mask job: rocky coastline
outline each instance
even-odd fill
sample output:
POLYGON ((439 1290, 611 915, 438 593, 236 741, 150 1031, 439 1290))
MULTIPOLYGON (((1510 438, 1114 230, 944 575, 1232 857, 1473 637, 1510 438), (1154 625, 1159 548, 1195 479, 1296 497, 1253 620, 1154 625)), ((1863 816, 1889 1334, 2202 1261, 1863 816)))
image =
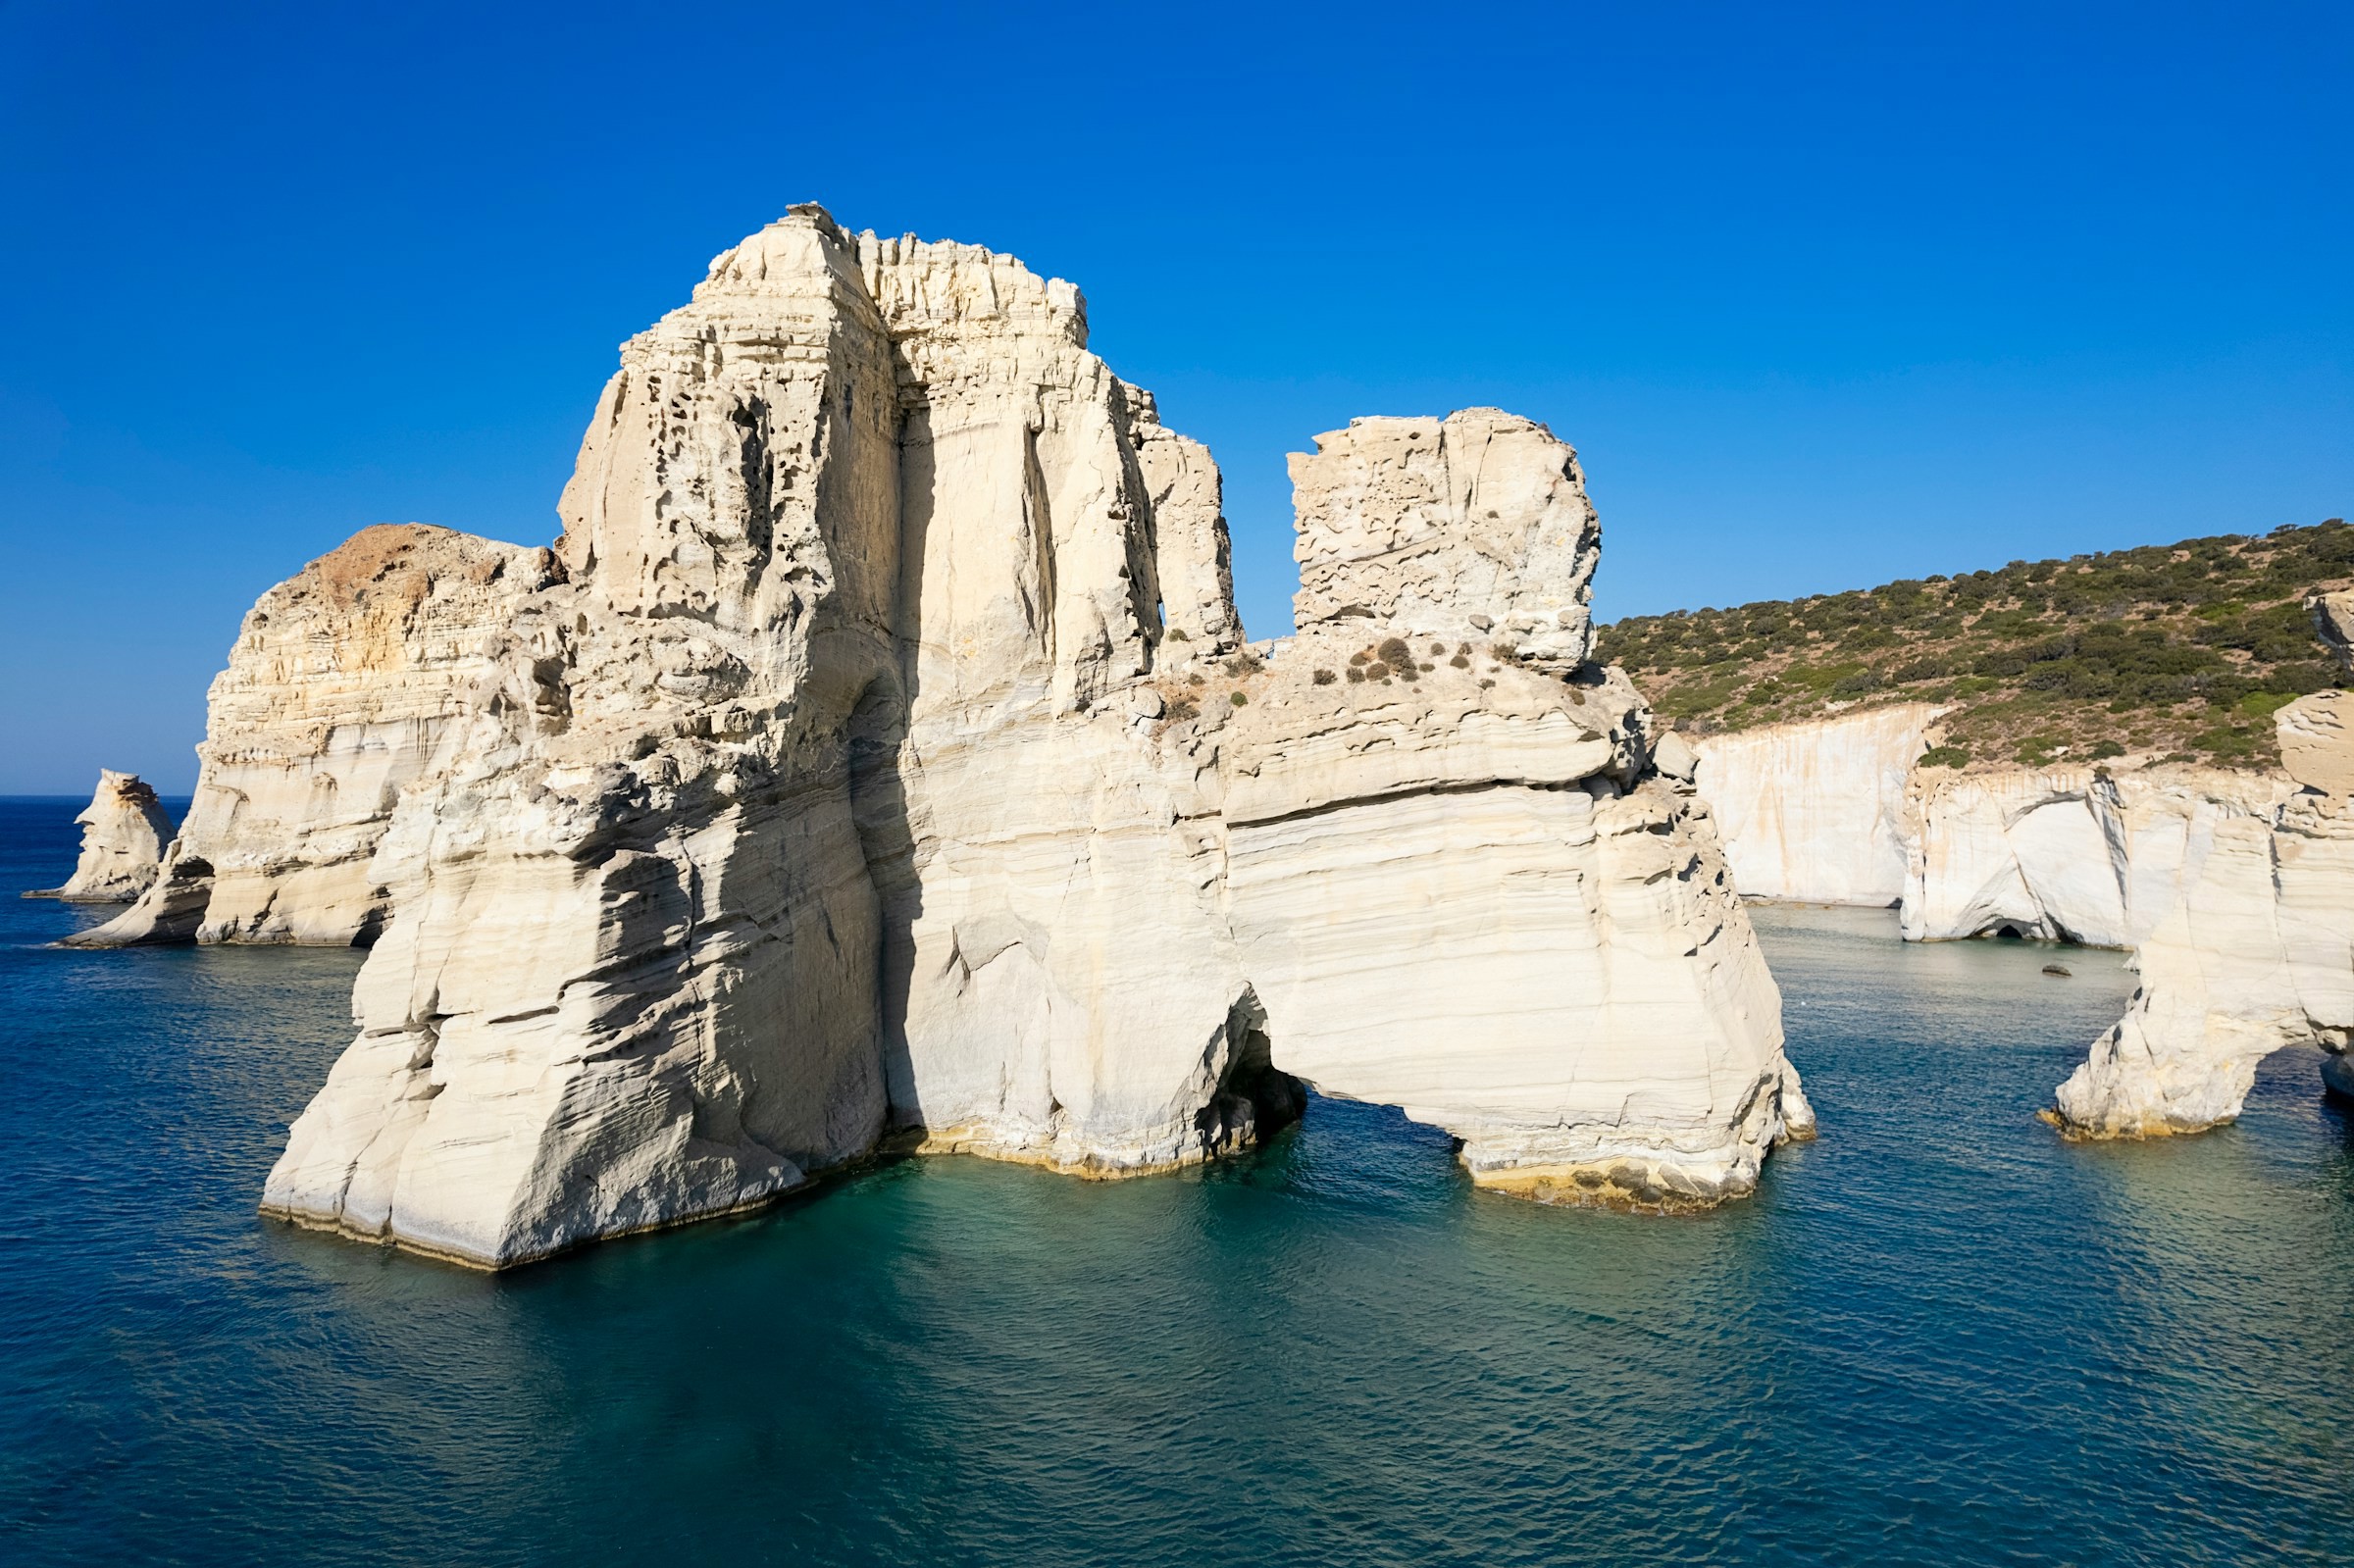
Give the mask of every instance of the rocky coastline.
POLYGON ((763 1202, 887 1146, 973 1152, 1094 1177, 1166 1170, 1252 1144, 1297 1112, 1302 1088, 1392 1104, 1450 1133, 1480 1186, 1541 1200, 1682 1208, 1748 1192, 1768 1150, 1815 1121, 1782 1044, 1779 1002, 1679 742, 1655 747, 1651 713, 1623 676, 1591 663, 1588 602, 1600 532, 1572 451, 1538 424, 1493 410, 1356 422, 1293 460, 1303 583, 1293 637, 1247 644, 1234 609, 1216 465, 1091 352, 1078 290, 978 247, 853 234, 805 206, 718 258, 691 302, 628 343, 586 434, 551 551, 415 527, 370 530, 262 597, 214 688, 196 804, 147 896, 83 942, 369 942, 354 995, 359 1032, 290 1134, 261 1198, 266 1213, 486 1268, 763 1202))

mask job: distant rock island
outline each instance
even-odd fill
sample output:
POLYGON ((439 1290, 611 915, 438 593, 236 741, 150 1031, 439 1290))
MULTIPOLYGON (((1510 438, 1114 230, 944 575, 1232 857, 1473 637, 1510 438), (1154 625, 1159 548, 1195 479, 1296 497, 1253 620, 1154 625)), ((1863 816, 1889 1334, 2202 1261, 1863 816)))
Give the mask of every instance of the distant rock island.
POLYGON ((370 529, 261 598, 214 687, 195 804, 152 889, 83 943, 373 941, 354 998, 361 1031, 294 1128, 262 1196, 266 1212, 488 1267, 762 1201, 882 1147, 969 1151, 1097 1177, 1166 1169, 1249 1145, 1299 1112, 1302 1087, 1392 1104, 1452 1134, 1477 1184, 1540 1199, 1677 1208, 1750 1191, 1768 1149, 1813 1128, 1767 973, 1679 740, 1661 737, 1631 683, 1588 657, 1598 528, 1573 452, 1538 424, 1493 410, 1356 422, 1293 460, 1303 582, 1295 636, 1247 644, 1233 605, 1216 465, 1091 352, 1078 290, 975 246, 851 234, 805 206, 719 257, 691 302, 628 343, 586 434, 551 551, 416 526, 370 529))
POLYGON ((82 840, 75 872, 60 888, 28 890, 24 896, 97 903, 123 903, 137 899, 156 882, 164 852, 174 836, 174 828, 154 789, 134 774, 104 769, 90 803, 74 821, 82 829, 82 840))

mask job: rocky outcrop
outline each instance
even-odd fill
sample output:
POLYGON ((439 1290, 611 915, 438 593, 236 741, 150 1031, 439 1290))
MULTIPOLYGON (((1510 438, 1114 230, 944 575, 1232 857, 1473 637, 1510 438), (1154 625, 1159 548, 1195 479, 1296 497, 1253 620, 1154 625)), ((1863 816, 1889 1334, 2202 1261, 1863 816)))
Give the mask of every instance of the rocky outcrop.
POLYGON ((1591 578, 1599 553, 1599 526, 1572 450, 1542 425, 1493 409, 1468 409, 1441 418, 1361 418, 1317 438, 1315 453, 1291 456, 1302 586, 1295 600, 1295 623, 1303 629, 1360 619, 1407 632, 1498 643, 1521 659, 1562 672, 1583 663, 1591 644, 1591 578))
POLYGON ((137 898, 155 883, 165 848, 173 836, 172 825, 153 788, 133 774, 103 770, 91 802, 74 821, 82 828, 82 843, 74 873, 61 887, 28 891, 24 896, 102 903, 128 902, 137 898))
POLYGON ((1232 928, 1280 1064, 1333 1094, 1395 1104, 1462 1139, 1460 1158, 1480 1186, 1555 1200, 1603 1197, 1665 1206, 1710 1202, 1753 1189, 1764 1154, 1784 1137, 1811 1134, 1814 1118, 1780 1050, 1779 1003, 1707 817, 1688 784, 1645 766, 1646 709, 1620 674, 1588 667, 1569 682, 1456 644, 1352 633, 1343 623, 1282 644, 1271 669, 1235 682, 1219 748, 1232 928), (1390 675, 1333 682, 1333 673, 1379 670, 1390 675))
POLYGON ((1699 745, 1698 788, 1716 816, 1738 887, 1744 894, 1778 899, 1883 907, 1896 903, 1905 892, 1912 843, 1907 832, 1907 790, 1916 761, 1926 748, 1939 709, 1926 703, 1901 703, 1809 721, 1707 736, 1699 745))
POLYGON ((1912 778, 1907 800, 1908 872, 1901 906, 1902 933, 1908 940, 1938 940, 1996 935, 2120 947, 2143 941, 2197 879, 2223 823, 2268 816, 2295 787, 2277 776, 2170 767, 2114 775, 2095 766, 1967 773, 1923 768, 1912 778))
POLYGON ((389 910, 389 889, 371 875, 370 863, 403 788, 453 766, 461 725, 510 660, 507 639, 519 608, 553 577, 550 554, 414 524, 371 527, 264 595, 247 616, 224 672, 212 683, 196 793, 161 872, 130 911, 68 941, 91 947, 181 941, 348 944, 373 939, 389 910))
POLYGON ((2312 1043, 2332 1053, 2324 1075, 2342 1087, 2347 1080, 2343 1054, 2354 1037, 2354 807, 2342 786, 2353 759, 2343 749, 2323 756, 2317 736, 2331 734, 2344 693, 2323 692, 2291 703, 2277 715, 2285 762, 2304 791, 2271 809, 2230 816, 2215 825, 2211 848, 2135 956, 2142 981, 2124 1018, 2093 1045, 2086 1060, 2057 1091, 2053 1119, 2072 1135, 2111 1138, 2193 1132, 2237 1118, 2260 1061, 2284 1046, 2312 1043))
POLYGON ((264 1191, 265 1211, 487 1266, 762 1201, 893 1138, 1101 1176, 1166 1168, 1245 1144, 1297 1112, 1298 1083, 1395 1103, 1456 1134, 1479 1183, 1543 1197, 1681 1205, 1746 1191, 1766 1149, 1813 1123, 1780 1042, 1779 1001, 1690 785, 1650 766, 1647 713, 1621 678, 1579 665, 1597 534, 1570 451, 1537 426, 1483 410, 1439 421, 1363 421, 1296 462, 1307 574, 1351 597, 1288 641, 1237 649, 1214 468, 1090 352, 1077 291, 975 247, 849 235, 805 207, 720 257, 691 302, 625 345, 564 494, 557 561, 509 606, 423 765, 392 798, 365 878, 393 911, 354 991, 361 1033, 293 1128, 264 1191))
MULTIPOLYGON (((2283 777, 2169 766, 2117 774, 2098 766, 1965 771, 1917 764, 1936 738, 1937 707, 1910 702, 1702 738, 1698 784, 1720 826, 1737 884, 1747 895, 1812 902, 1897 906, 1906 940, 1943 940, 1992 935, 2127 947, 2149 936, 2199 873, 2220 823, 2273 812, 2296 787, 2283 777)), ((2282 721, 2283 747, 2298 748, 2308 728, 2332 721, 2329 694, 2322 694, 2282 721)), ((2300 766, 2324 768, 2328 736, 2320 738, 2300 766)))

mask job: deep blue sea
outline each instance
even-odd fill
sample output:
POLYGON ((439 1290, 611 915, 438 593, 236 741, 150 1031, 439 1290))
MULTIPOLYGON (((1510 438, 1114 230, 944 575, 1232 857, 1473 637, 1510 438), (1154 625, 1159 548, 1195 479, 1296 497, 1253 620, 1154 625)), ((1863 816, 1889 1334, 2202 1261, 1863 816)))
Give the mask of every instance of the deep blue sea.
POLYGON ((609 1244, 497 1279, 281 1227, 252 1210, 283 1133, 348 1037, 349 951, 213 949, 82 954, 42 945, 98 913, 14 895, 62 881, 75 856, 74 801, 0 801, 0 1559, 7 1562, 815 1564, 2349 1562, 2354 1549, 2354 1130, 2321 1095, 2312 1054, 2276 1059, 2235 1128, 2142 1146, 2069 1146, 2031 1114, 2130 990, 2119 955, 2008 944, 1901 945, 1881 913, 1760 910, 1822 1138, 1776 1154, 1757 1197, 1701 1217, 1660 1218, 1539 1207, 1471 1191, 1441 1136, 1387 1111, 1319 1098, 1301 1127, 1258 1155, 1189 1175, 1096 1185, 965 1157, 897 1162, 760 1215, 609 1244))

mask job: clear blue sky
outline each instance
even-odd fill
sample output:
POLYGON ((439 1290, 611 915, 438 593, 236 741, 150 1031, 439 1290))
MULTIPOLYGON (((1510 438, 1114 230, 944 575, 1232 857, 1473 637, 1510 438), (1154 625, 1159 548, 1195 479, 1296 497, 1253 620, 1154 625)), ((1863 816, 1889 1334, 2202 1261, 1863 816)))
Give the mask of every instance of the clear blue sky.
POLYGON ((2354 509, 2354 6, 1743 5, 926 8, 917 6, 150 6, 0 1, 0 790, 83 792, 103 763, 186 789, 208 683, 257 592, 370 522, 419 520, 537 543, 618 342, 684 299, 711 256, 799 200, 822 200, 848 226, 981 242, 1081 284, 1100 352, 1222 462, 1246 620, 1257 635, 1286 630, 1292 578, 1284 454, 1352 417, 1491 403, 1545 420, 1581 449, 1605 525, 1602 616, 1810 592, 2027 557, 2315 521, 2354 509))

